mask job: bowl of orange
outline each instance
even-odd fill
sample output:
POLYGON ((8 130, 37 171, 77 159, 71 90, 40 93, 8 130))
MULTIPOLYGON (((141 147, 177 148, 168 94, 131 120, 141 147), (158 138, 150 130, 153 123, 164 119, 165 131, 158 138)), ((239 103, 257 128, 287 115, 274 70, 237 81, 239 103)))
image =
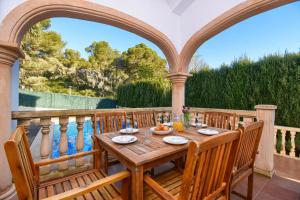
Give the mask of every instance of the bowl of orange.
POLYGON ((155 127, 150 128, 150 129, 152 132, 152 133, 160 135, 164 135, 172 133, 173 129, 169 127, 162 124, 160 124, 155 127))

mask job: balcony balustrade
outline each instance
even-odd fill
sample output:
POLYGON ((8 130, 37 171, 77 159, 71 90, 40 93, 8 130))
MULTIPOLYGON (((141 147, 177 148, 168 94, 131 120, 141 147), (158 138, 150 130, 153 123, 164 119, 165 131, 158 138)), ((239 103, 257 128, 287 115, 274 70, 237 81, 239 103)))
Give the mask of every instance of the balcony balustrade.
MULTIPOLYGON (((86 151, 91 149, 86 148, 89 143, 85 142, 85 131, 89 132, 90 136, 97 133, 93 128, 97 126, 95 117, 97 113, 121 111, 126 113, 127 118, 129 119, 132 126, 134 125, 132 118, 132 113, 138 111, 153 111, 157 122, 168 122, 172 116, 172 107, 159 107, 157 108, 129 108, 107 109, 83 110, 62 110, 40 111, 30 111, 12 112, 12 119, 17 120, 19 125, 23 125, 28 136, 31 134, 29 133, 31 122, 36 122, 40 127, 40 131, 41 137, 36 136, 36 139, 40 138, 40 146, 38 147, 33 145, 31 146, 35 160, 52 159, 54 154, 53 153, 54 131, 56 125, 59 131, 59 139, 57 156, 61 157, 70 154, 86 151), (75 124, 75 128, 73 127, 76 133, 74 140, 68 142, 68 135, 71 123, 75 124), (90 127, 87 131, 87 122, 91 123, 90 127), (74 142, 72 150, 71 148, 70 142, 74 142)), ((65 161, 55 166, 45 166, 41 171, 41 180, 46 180, 63 176, 78 172, 78 171, 87 169, 91 167, 93 163, 93 158, 86 156, 86 158, 80 158, 73 161, 65 161)), ((297 132, 300 132, 300 128, 296 128, 279 126, 275 126, 274 131, 274 149, 271 150, 276 154, 283 155, 293 158, 300 159, 295 156, 295 137, 297 132), (276 135, 281 133, 282 138, 285 138, 286 134, 290 134, 291 147, 287 156, 286 153, 286 141, 289 140, 282 139, 282 149, 280 152, 276 150, 276 145, 277 139, 276 135)), ((233 110, 225 109, 203 108, 190 108, 191 118, 191 122, 199 122, 203 120, 204 114, 206 112, 224 112, 234 114, 236 115, 235 124, 234 123, 235 129, 245 123, 256 121, 258 116, 258 112, 254 110, 233 110)))

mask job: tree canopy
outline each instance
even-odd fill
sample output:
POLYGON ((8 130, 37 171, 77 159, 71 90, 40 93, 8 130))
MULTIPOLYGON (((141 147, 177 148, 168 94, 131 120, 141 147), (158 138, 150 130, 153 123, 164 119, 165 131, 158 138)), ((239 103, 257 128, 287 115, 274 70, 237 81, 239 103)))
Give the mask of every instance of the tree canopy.
POLYGON ((87 60, 81 56, 79 51, 66 48, 66 43, 58 32, 48 30, 51 26, 51 20, 47 19, 36 24, 24 35, 21 46, 26 58, 22 60, 20 70, 20 88, 38 91, 65 93, 71 93, 76 95, 95 96, 114 96, 116 92, 116 88, 121 84, 144 80, 159 80, 164 81, 163 77, 167 74, 166 61, 157 55, 157 53, 142 43, 135 46, 121 53, 117 50, 112 48, 108 42, 104 41, 95 41, 84 50, 89 54, 87 60))
POLYGON ((166 61, 158 56, 156 52, 142 43, 135 46, 122 53, 121 60, 120 64, 125 71, 128 75, 129 76, 127 80, 127 82, 135 81, 148 80, 159 80, 164 79, 167 73, 166 66, 166 61))

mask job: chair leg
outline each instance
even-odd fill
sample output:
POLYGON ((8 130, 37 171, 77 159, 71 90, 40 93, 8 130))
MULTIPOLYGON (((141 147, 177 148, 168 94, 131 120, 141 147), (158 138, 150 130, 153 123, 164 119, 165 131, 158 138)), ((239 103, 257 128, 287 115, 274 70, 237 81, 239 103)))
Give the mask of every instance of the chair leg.
POLYGON ((122 200, 128 200, 130 197, 130 178, 127 178, 123 180, 122 185, 121 194, 122 200))
POLYGON ((155 175, 155 169, 153 168, 151 168, 151 172, 149 173, 151 173, 151 177, 154 177, 155 175))
POLYGON ((184 167, 184 158, 180 158, 174 161, 176 162, 173 164, 175 164, 175 168, 176 168, 180 171, 182 171, 184 167))
POLYGON ((104 158, 105 156, 104 163, 104 170, 107 175, 108 173, 108 164, 109 166, 108 159, 108 153, 106 150, 105 152, 104 155, 105 153, 104 158))
POLYGON ((247 196, 247 200, 252 200, 253 188, 253 182, 254 176, 252 171, 252 175, 251 173, 248 177, 248 185, 247 196))

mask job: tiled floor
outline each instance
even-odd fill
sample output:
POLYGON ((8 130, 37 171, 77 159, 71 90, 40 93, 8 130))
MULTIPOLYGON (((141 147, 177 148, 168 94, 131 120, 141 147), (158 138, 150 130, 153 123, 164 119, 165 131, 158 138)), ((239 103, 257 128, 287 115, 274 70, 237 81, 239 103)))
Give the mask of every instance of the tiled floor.
MULTIPOLYGON (((254 179, 253 200, 300 200, 300 160, 296 160, 284 157, 278 156, 274 156, 275 170, 275 174, 272 179, 255 173, 254 179)), ((247 190, 247 180, 244 180, 241 184, 237 185, 234 190, 245 195, 247 190)), ((162 171, 166 170, 173 165, 167 164, 154 169, 156 174, 162 171)), ((116 165, 110 168, 110 173, 114 173, 125 168, 120 165, 116 165)), ((233 194, 231 196, 231 200, 240 200, 241 198, 233 194)))
MULTIPOLYGON (((264 176, 256 174, 254 178, 253 199, 256 200, 300 200, 300 183, 284 178, 275 175, 270 179, 264 176)), ((247 180, 245 180, 235 188, 235 192, 236 191, 245 195, 247 190, 247 180)), ((242 199, 237 196, 233 194, 232 194, 230 199, 235 200, 242 199)))
POLYGON ((278 176, 285 177, 292 179, 298 180, 300 183, 300 159, 294 159, 282 156, 276 155, 274 155, 274 162, 275 172, 278 176))

